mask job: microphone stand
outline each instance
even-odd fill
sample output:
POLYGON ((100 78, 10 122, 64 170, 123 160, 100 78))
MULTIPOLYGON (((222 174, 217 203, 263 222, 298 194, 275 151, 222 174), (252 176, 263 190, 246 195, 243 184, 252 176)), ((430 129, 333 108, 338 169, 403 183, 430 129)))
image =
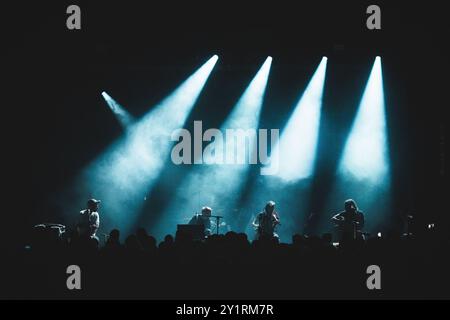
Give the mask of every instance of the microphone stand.
POLYGON ((216 218, 216 233, 218 236, 219 232, 219 220, 224 217, 222 216, 211 215, 210 217, 212 218, 216 218))

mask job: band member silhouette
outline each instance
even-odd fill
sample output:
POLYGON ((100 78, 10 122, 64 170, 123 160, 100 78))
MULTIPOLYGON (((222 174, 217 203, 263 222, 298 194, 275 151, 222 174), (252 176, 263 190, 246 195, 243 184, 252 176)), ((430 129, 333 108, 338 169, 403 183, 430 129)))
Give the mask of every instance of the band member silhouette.
POLYGON ((359 238, 362 234, 362 230, 364 226, 364 216, 363 212, 359 211, 355 201, 352 199, 345 200, 344 207, 345 210, 335 215, 330 219, 334 222, 338 232, 338 237, 340 240, 349 239, 355 239, 359 238))
POLYGON ((211 235, 212 225, 211 220, 212 208, 206 206, 202 208, 201 214, 195 214, 191 219, 188 224, 195 225, 203 225, 204 227, 204 236, 208 236, 211 235))
POLYGON ((102 201, 94 199, 89 199, 87 202, 87 209, 80 211, 79 222, 78 220, 77 228, 78 232, 81 237, 96 238, 96 232, 98 229, 100 224, 99 213, 98 214, 99 205, 102 201))
POLYGON ((276 226, 280 224, 280 219, 278 214, 275 210, 275 202, 269 201, 266 205, 263 212, 259 213, 253 221, 253 225, 256 230, 256 239, 278 237, 275 231, 276 226))

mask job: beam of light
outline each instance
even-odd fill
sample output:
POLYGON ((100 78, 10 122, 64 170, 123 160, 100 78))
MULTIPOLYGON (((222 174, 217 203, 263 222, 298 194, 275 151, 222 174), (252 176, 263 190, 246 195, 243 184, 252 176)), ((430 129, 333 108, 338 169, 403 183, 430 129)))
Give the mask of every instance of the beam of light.
POLYGON ((389 170, 386 124, 384 95, 381 62, 381 58, 377 57, 375 61, 362 97, 357 114, 344 149, 343 156, 340 163, 339 170, 340 175, 357 180, 362 180, 367 182, 372 185, 386 182, 389 170))
POLYGON ((132 116, 117 102, 110 96, 105 92, 104 91, 101 93, 107 104, 116 117, 119 122, 122 126, 124 128, 128 128, 132 123, 134 121, 132 116))
POLYGON ((169 207, 165 211, 161 220, 154 230, 154 234, 162 237, 165 233, 172 232, 177 223, 186 223, 191 218, 193 213, 200 210, 202 206, 207 205, 213 208, 213 214, 219 214, 224 215, 232 211, 233 205, 240 192, 241 188, 246 181, 250 158, 257 142, 255 136, 249 135, 244 141, 237 139, 227 139, 225 132, 227 129, 258 130, 259 120, 271 65, 272 58, 268 57, 250 83, 230 114, 220 128, 225 141, 221 148, 216 149, 215 159, 223 160, 222 164, 215 162, 209 157, 205 155, 202 165, 194 169, 182 183, 176 196, 169 207), (243 163, 239 162, 243 157, 247 159, 243 163), (227 159, 232 160, 234 164, 227 163, 227 159))
POLYGON ((80 190, 86 194, 90 194, 102 200, 103 211, 110 221, 111 226, 126 229, 132 226, 147 194, 148 194, 156 181, 170 152, 170 148, 172 144, 171 135, 174 130, 183 126, 198 98, 210 74, 218 59, 216 55, 211 58, 199 69, 180 85, 176 90, 130 127, 125 134, 124 138, 114 144, 100 157, 85 169, 80 179, 84 186, 80 190))
POLYGON ((272 174, 265 175, 253 184, 249 198, 244 205, 242 226, 252 239, 254 232, 252 223, 257 213, 261 212, 267 200, 274 200, 277 204, 277 209, 282 217, 283 222, 276 232, 283 241, 289 241, 292 234, 299 232, 300 226, 304 225, 306 221, 302 221, 307 215, 306 209, 311 187, 309 178, 313 173, 316 155, 322 103, 322 98, 326 73, 327 58, 323 57, 313 74, 308 84, 296 104, 290 117, 283 130, 279 141, 272 150, 269 164, 263 168, 272 174))
POLYGON ((279 142, 272 152, 272 154, 270 166, 279 171, 275 174, 285 182, 289 183, 310 177, 312 175, 315 162, 320 120, 322 103, 322 98, 326 72, 327 58, 323 57, 303 94, 298 102, 281 135, 279 142))
MULTIPOLYGON (((249 129, 257 129, 258 127, 261 109, 262 109, 263 99, 268 80, 268 78, 272 61, 272 57, 269 56, 253 79, 227 119, 221 127, 222 131, 228 129, 240 129, 244 130, 249 129)), ((246 150, 245 141, 241 140, 235 141, 231 139, 227 139, 226 142, 225 151, 229 154, 236 156, 236 161, 240 156, 242 159, 242 154, 238 154, 246 150)), ((253 151, 256 137, 251 137, 248 142, 249 150, 253 151)))
POLYGON ((348 137, 345 143, 342 156, 338 163, 337 172, 337 179, 327 201, 326 209, 327 215, 323 217, 321 228, 331 228, 330 220, 331 215, 343 210, 345 200, 351 198, 355 200, 358 206, 365 214, 365 232, 379 231, 379 227, 387 227, 390 222, 389 216, 392 206, 391 200, 390 167, 388 151, 387 125, 386 120, 381 57, 376 57, 373 65, 348 137))

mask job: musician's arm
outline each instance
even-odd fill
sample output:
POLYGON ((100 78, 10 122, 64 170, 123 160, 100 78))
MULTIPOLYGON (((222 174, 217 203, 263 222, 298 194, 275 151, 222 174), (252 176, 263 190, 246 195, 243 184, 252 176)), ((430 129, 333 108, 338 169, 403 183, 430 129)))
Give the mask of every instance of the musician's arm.
POLYGON ((259 216, 256 216, 252 223, 253 227, 259 227, 259 216))
POLYGON ((96 213, 93 213, 91 218, 90 225, 91 231, 94 233, 98 230, 100 221, 98 213, 94 212, 96 213))
POLYGON ((335 215, 330 219, 335 222, 340 222, 344 220, 341 214, 342 213, 339 213, 335 215))
POLYGON ((280 219, 278 215, 278 214, 275 213, 273 216, 274 216, 274 223, 276 224, 280 224, 280 219))

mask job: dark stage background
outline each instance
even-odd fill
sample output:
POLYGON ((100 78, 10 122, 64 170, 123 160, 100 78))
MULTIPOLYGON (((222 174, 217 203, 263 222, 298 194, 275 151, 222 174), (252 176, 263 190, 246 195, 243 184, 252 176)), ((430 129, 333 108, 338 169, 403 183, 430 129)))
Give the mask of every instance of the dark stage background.
MULTIPOLYGON (((211 110, 200 116, 212 127, 219 127, 254 72, 269 54, 274 58, 260 127, 283 126, 301 89, 322 56, 329 58, 324 100, 324 119, 321 125, 317 173, 314 179, 310 206, 321 212, 323 195, 328 192, 337 159, 344 143, 367 77, 367 73, 376 55, 382 56, 388 121, 393 182, 393 208, 397 214, 413 213, 422 222, 449 222, 446 201, 448 157, 445 153, 447 124, 449 57, 448 47, 449 27, 445 10, 435 2, 416 4, 409 2, 376 3, 382 8, 382 31, 368 31, 365 26, 367 2, 344 2, 304 1, 286 4, 275 2, 234 3, 226 2, 132 1, 112 3, 108 1, 74 2, 82 8, 82 31, 68 31, 65 26, 67 1, 2 4, 2 55, 3 69, 2 121, 4 172, 4 236, 21 241, 29 227, 40 222, 68 222, 66 212, 77 213, 85 204, 66 204, 58 202, 58 194, 76 177, 80 170, 96 157, 121 135, 122 129, 100 95, 104 89, 138 118, 169 93, 194 70, 213 54, 218 54, 222 61, 216 66, 217 80, 209 83, 187 123, 198 118, 200 110, 211 110)), ((167 167, 155 190, 145 223, 166 205, 186 168, 167 167)), ((399 222, 394 213, 391 223, 395 227, 399 222)), ((378 208, 362 208, 373 212, 378 208)))

